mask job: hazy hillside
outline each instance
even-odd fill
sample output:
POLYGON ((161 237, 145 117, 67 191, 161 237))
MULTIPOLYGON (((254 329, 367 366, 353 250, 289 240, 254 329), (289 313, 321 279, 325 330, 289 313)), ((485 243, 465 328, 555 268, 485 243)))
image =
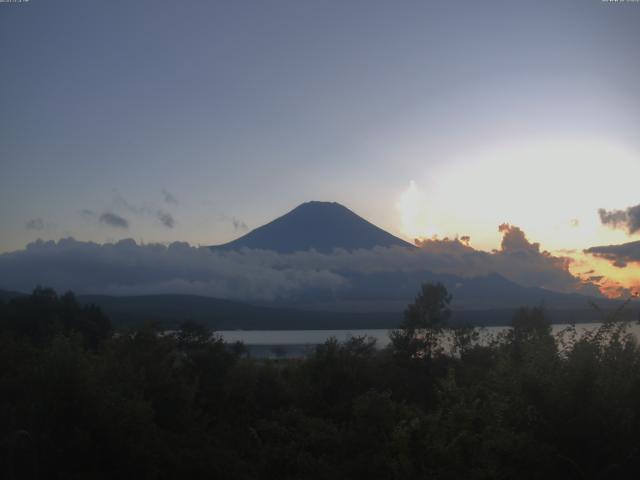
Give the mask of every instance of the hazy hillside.
POLYGON ((178 325, 185 320, 190 320, 205 324, 219 330, 230 329, 329 329, 388 328, 395 327, 401 320, 401 312, 384 312, 366 313, 309 311, 280 308, 271 308, 212 298, 187 295, 157 295, 120 297, 96 295, 79 296, 80 303, 99 305, 115 324, 121 326, 140 324, 145 321, 157 321, 169 327, 178 325))
MULTIPOLYGON (((118 297, 97 295, 95 296, 80 296, 79 301, 84 304, 95 304, 101 307, 116 326, 121 327, 139 325, 146 321, 156 321, 168 328, 176 327, 185 320, 190 320, 210 326, 218 330, 231 330, 235 329, 254 330, 355 329, 396 328, 401 321, 405 306, 398 304, 396 311, 373 311, 369 312, 308 310, 292 308, 273 308, 205 297, 185 295, 157 295, 118 297)), ((457 324, 490 325, 508 325, 516 308, 494 308, 492 309, 479 309, 457 310, 453 311, 452 322, 457 324)), ((553 323, 588 322, 601 320, 601 313, 586 306, 569 309, 548 309, 548 317, 553 323)), ((627 315, 636 315, 630 311, 627 315)))
MULTIPOLYGON (((580 295, 567 295, 536 288, 524 288, 497 275, 468 279, 452 276, 435 275, 428 272, 419 272, 412 276, 408 274, 398 277, 383 275, 368 276, 364 279, 353 279, 353 287, 343 296, 330 299, 316 292, 285 302, 273 302, 260 305, 193 295, 153 295, 131 296, 79 295, 78 300, 84 304, 99 305, 117 327, 140 325, 145 322, 158 322, 167 328, 172 328, 187 320, 199 322, 219 330, 234 329, 258 330, 263 329, 354 329, 395 328, 401 320, 405 308, 412 300, 421 281, 431 282, 440 281, 453 293, 453 322, 477 325, 508 325, 515 310, 521 306, 545 306, 552 322, 557 323, 600 321, 603 315, 590 306, 588 298, 580 295)), ((621 302, 598 298, 597 304, 607 312, 620 306, 621 302)), ((26 294, 0 290, 0 299, 6 300, 26 294)), ((626 315, 635 318, 638 307, 632 306, 626 315)))

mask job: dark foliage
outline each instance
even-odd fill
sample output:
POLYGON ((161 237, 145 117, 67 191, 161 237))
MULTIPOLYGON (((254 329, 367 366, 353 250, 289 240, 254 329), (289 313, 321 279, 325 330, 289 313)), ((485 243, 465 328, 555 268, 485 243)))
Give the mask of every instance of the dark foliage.
POLYGON ((438 337, 447 326, 451 313, 449 307, 452 297, 441 283, 435 284, 422 284, 421 291, 413 303, 406 308, 404 320, 398 330, 391 332, 391 340, 396 353, 406 358, 418 357, 431 360, 438 345, 438 337))
POLYGON ((246 357, 242 345, 228 345, 207 328, 186 321, 172 336, 151 327, 112 334, 107 319, 95 308, 79 307, 70 293, 59 297, 50 290, 38 289, 29 297, 0 304, 0 471, 3 479, 86 479, 118 478, 163 479, 183 478, 250 479, 389 479, 634 478, 640 466, 640 350, 621 322, 611 319, 590 333, 580 334, 572 327, 554 338, 542 308, 522 309, 514 316, 512 329, 497 337, 482 340, 473 328, 448 328, 450 296, 441 285, 424 286, 388 350, 378 350, 370 338, 354 338, 347 342, 328 341, 305 359, 254 360, 246 357))
POLYGON ((95 348, 111 334, 111 325, 108 318, 95 305, 81 306, 72 292, 68 292, 59 297, 53 289, 37 287, 30 296, 13 298, 7 303, 0 303, 0 332, 8 333, 29 339, 33 344, 40 345, 50 343, 54 336, 60 334, 68 336, 73 333, 78 333, 88 347, 95 348))

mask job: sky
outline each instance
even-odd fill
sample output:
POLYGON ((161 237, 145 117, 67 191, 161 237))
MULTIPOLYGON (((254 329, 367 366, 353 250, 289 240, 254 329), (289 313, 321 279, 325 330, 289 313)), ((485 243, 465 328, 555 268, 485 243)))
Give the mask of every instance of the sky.
POLYGON ((545 250, 572 258, 572 273, 581 274, 595 270, 630 286, 638 273, 636 263, 614 266, 611 258, 584 254, 586 248, 625 244, 640 239, 624 222, 603 222, 599 209, 623 213, 640 202, 636 187, 640 172, 640 3, 593 0, 508 2, 206 1, 175 2, 157 1, 34 0, 0 4, 0 253, 17 250, 39 238, 52 241, 67 237, 102 243, 133 237, 138 243, 184 241, 196 246, 227 242, 309 200, 338 201, 379 226, 404 238, 470 236, 473 247, 489 251, 500 246, 499 224, 517 225, 545 250))

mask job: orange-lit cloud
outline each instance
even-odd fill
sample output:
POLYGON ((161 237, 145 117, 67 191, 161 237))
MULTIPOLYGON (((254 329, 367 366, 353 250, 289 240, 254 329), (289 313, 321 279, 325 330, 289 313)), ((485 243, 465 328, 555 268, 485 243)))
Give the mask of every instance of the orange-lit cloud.
POLYGON ((539 243, 529 241, 524 231, 516 226, 504 223, 497 228, 502 235, 502 240, 499 249, 488 252, 470 247, 470 236, 452 239, 447 238, 441 239, 435 238, 416 240, 416 244, 421 250, 439 258, 447 259, 441 268, 441 272, 471 275, 481 275, 496 272, 524 286, 537 286, 566 293, 575 292, 587 294, 595 294, 599 292, 595 283, 574 274, 569 270, 573 260, 570 256, 556 255, 541 249, 539 243))
POLYGON ((640 269, 636 266, 631 265, 627 268, 623 269, 614 266, 610 261, 582 252, 577 251, 570 254, 572 259, 569 269, 572 274, 586 282, 590 282, 598 286, 603 295, 611 298, 618 297, 628 297, 640 290, 640 269))

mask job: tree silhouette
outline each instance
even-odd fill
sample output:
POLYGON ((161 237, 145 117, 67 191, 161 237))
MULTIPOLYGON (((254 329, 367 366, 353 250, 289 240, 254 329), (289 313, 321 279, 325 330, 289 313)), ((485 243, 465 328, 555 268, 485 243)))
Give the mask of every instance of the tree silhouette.
POLYGON ((397 355, 406 357, 431 359, 437 347, 438 337, 447 326, 451 313, 449 306, 452 298, 445 286, 440 283, 432 284, 426 283, 421 286, 421 289, 414 302, 408 306, 404 313, 404 319, 399 329, 391 332, 392 347, 397 355))

